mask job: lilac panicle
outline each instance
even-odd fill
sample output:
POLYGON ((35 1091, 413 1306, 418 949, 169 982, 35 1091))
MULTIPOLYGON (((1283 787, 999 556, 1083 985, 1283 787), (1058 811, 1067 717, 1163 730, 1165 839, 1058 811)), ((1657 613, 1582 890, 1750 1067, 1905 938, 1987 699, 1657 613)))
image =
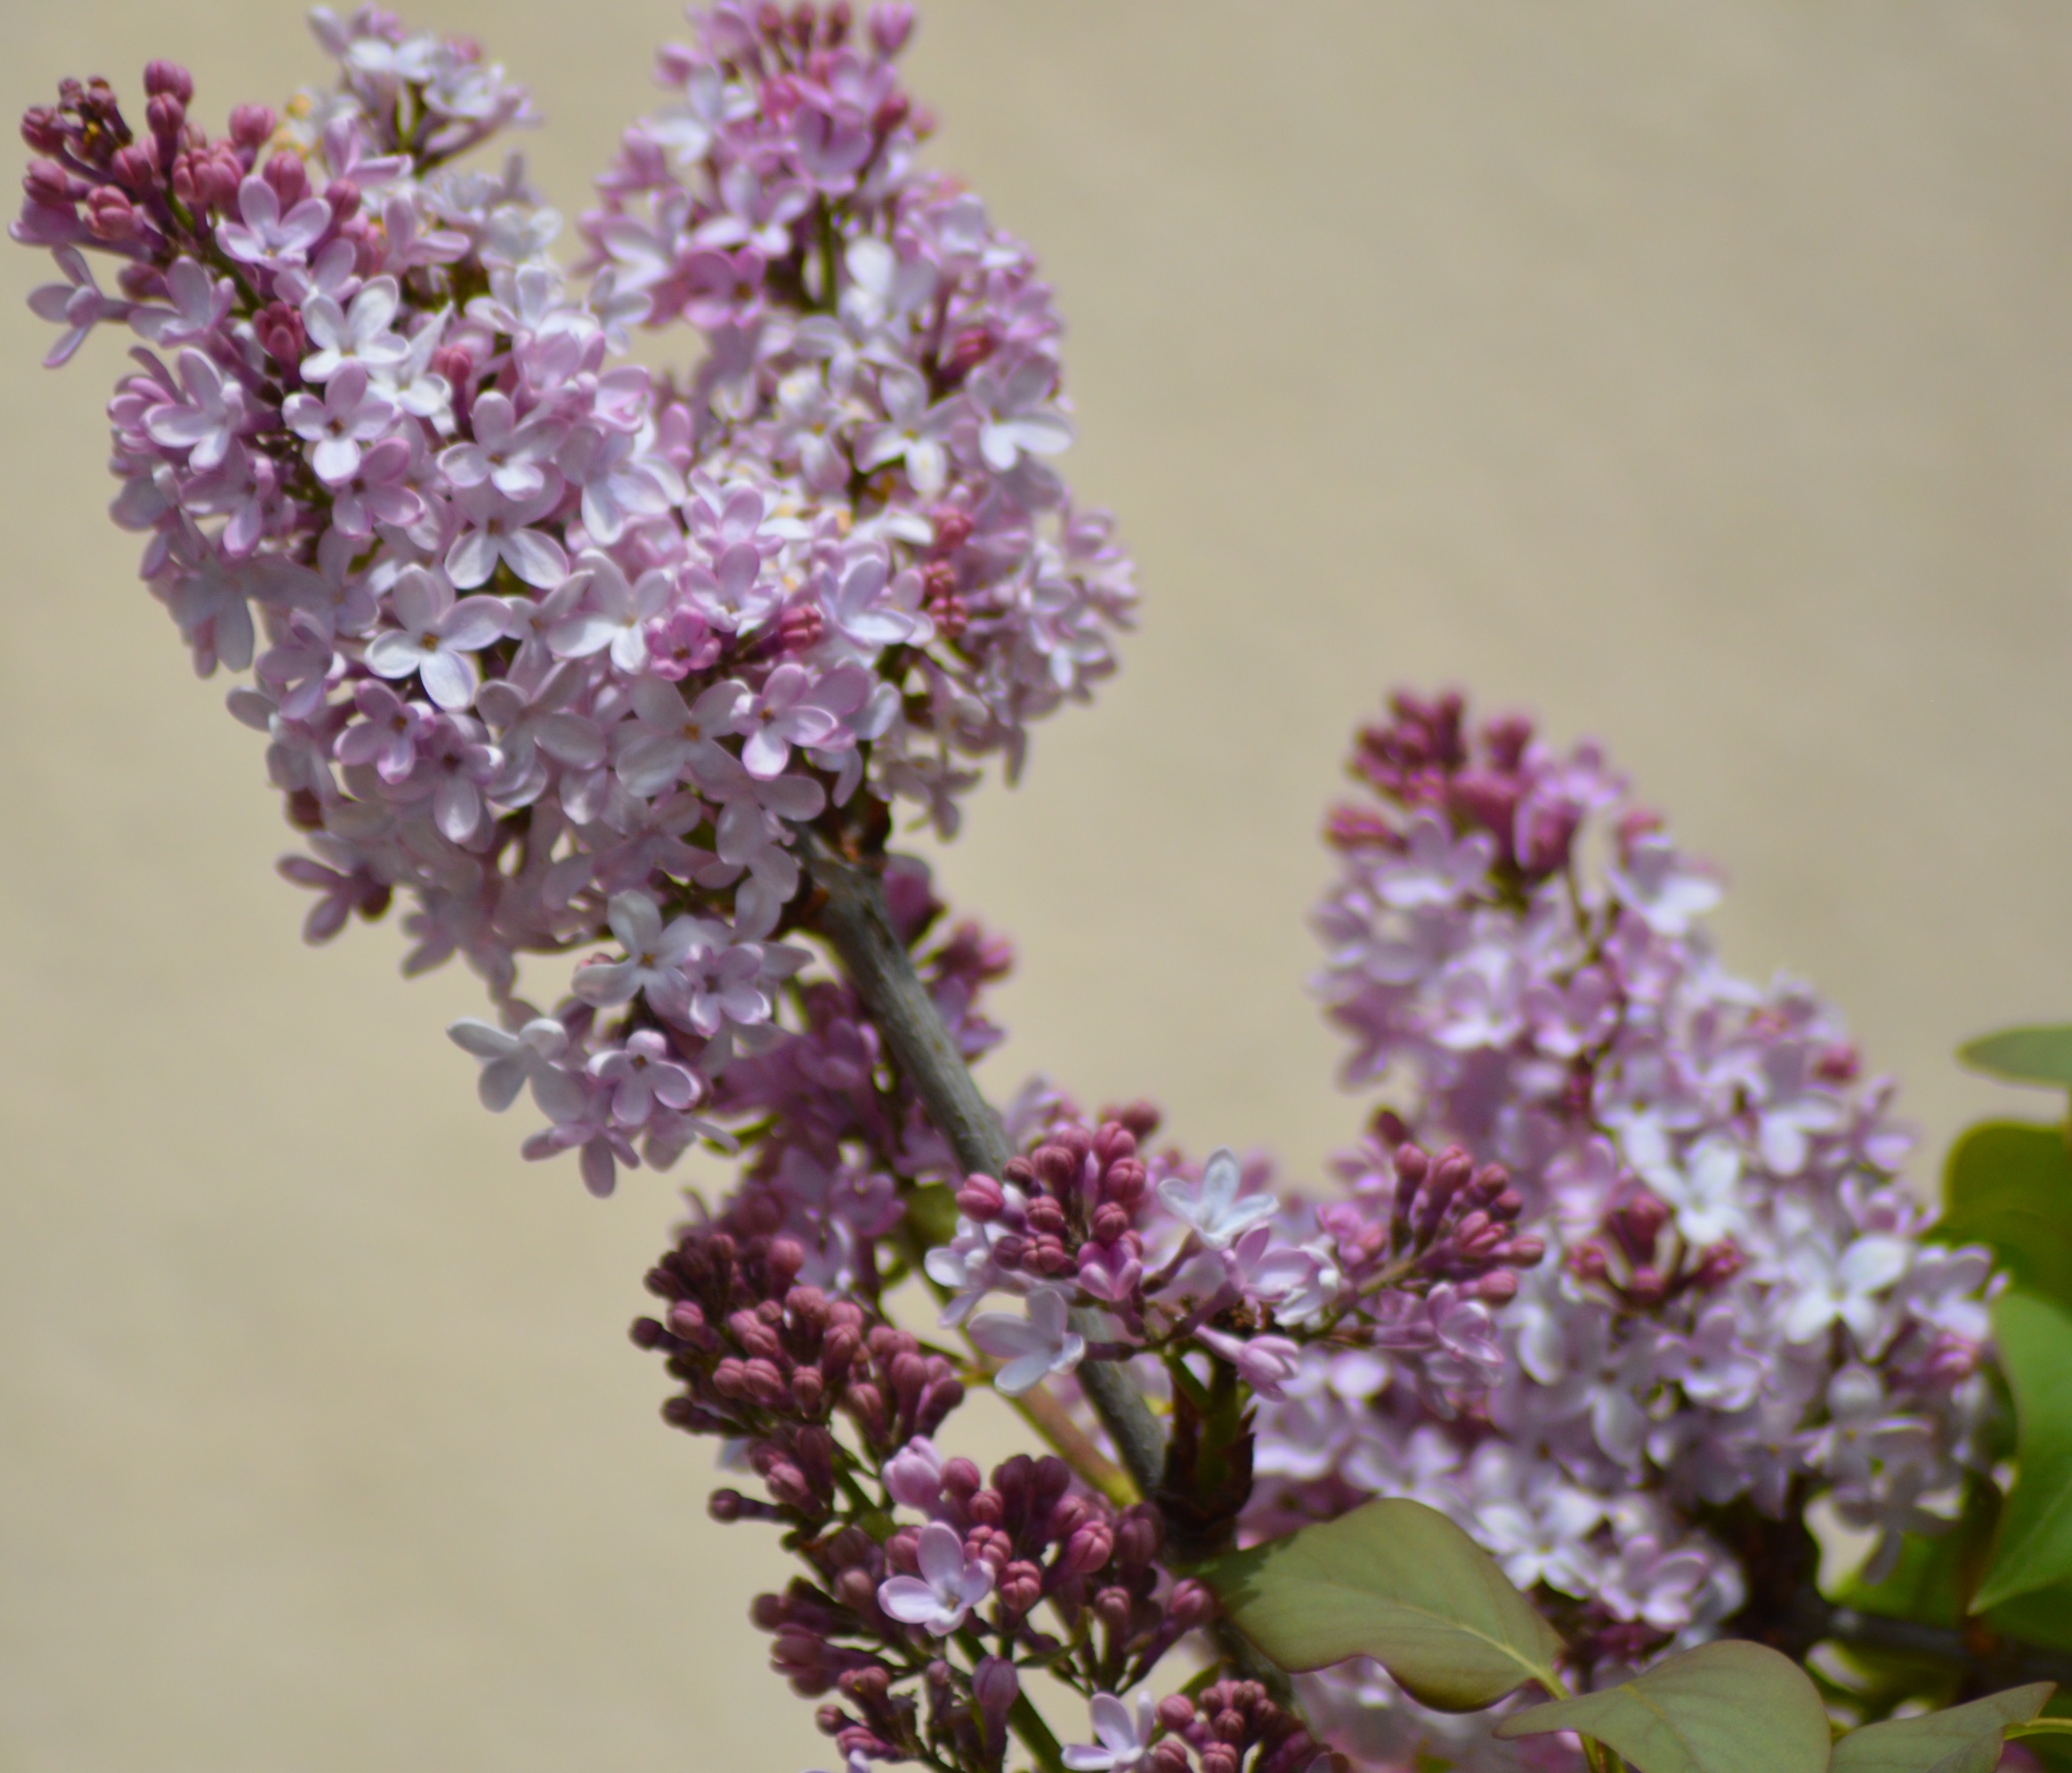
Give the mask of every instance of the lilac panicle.
MULTIPOLYGON (((1313 1349, 1259 1422, 1255 1531, 1379 1494, 1411 1494, 1452 1515, 1550 1608, 1582 1667, 1619 1668, 1709 1634, 1775 1579, 1740 1551, 1823 1496, 1844 1522, 1878 1535, 1871 1574, 1889 1565, 1904 1532, 1938 1533, 1951 1519, 1986 1405, 1984 1254, 1925 1244, 1923 1211, 1898 1175, 1911 1137, 1892 1115, 1890 1082, 1866 1077, 1832 1008, 1793 980, 1757 987, 1724 970, 1701 923, 1720 892, 1714 872, 1681 852, 1592 745, 1558 754, 1517 719, 1471 729, 1461 699, 1400 696, 1356 743, 1351 771, 1370 795, 1331 816, 1342 872, 1315 919, 1328 956, 1320 985, 1334 1022, 1351 1038, 1348 1083, 1396 1082, 1400 1093, 1341 1166, 1354 1200, 1402 1189, 1404 1138, 1455 1142, 1476 1163, 1501 1164, 1520 1202, 1515 1233, 1546 1248, 1500 1320, 1503 1372, 1485 1397, 1451 1416, 1372 1363, 1313 1349)), ((1388 1704, 1386 1680, 1356 1672, 1316 1681, 1317 1714, 1395 1753, 1447 1727, 1388 1704)), ((1484 1741, 1469 1764, 1508 1765, 1518 1750, 1484 1741)))
POLYGON ((724 1129, 724 1074, 779 1041, 778 1008, 807 952, 782 940, 801 918, 800 824, 876 845, 902 799, 949 831, 985 757, 1020 767, 1028 721, 1090 692, 1133 603, 1129 567, 1099 514, 1074 509, 1050 464, 1069 441, 1050 291, 974 195, 913 162, 927 121, 894 69, 911 15, 721 5, 693 12, 694 43, 662 55, 670 107, 629 131, 583 228, 595 279, 572 287, 547 253, 558 230, 514 156, 492 171, 454 162, 531 117, 526 96, 469 42, 414 33, 376 7, 312 17, 338 81, 277 111, 247 104, 209 134, 185 70, 153 62, 136 123, 104 82, 69 83, 22 122, 32 158, 14 238, 53 251, 61 275, 31 305, 61 328, 53 364, 103 324, 143 341, 112 402, 117 522, 143 538, 142 578, 176 622, 200 673, 250 671, 231 707, 268 739, 267 768, 311 849, 282 871, 320 896, 304 928, 314 941, 401 900, 411 974, 460 953, 488 982, 496 1016, 453 1032, 499 1079, 484 1098, 507 1105, 515 1063, 546 1124, 525 1143, 535 1158, 574 1149, 592 1190, 724 1129), (627 360, 630 328, 688 326, 699 368, 683 385, 627 360), (112 294, 87 263, 97 252, 116 262, 112 294))

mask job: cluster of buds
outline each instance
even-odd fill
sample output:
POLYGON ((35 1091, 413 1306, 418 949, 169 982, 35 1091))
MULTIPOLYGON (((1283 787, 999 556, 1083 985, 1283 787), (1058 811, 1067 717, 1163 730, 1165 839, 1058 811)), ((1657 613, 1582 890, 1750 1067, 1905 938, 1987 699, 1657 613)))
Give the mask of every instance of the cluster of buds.
POLYGON ((1434 1155, 1406 1138, 1388 1150, 1378 1141, 1366 1142, 1340 1162, 1351 1201, 1329 1202, 1319 1209, 1318 1219, 1335 1237, 1347 1275, 1356 1290, 1442 1281, 1461 1286, 1494 1306, 1507 1302, 1518 1292, 1518 1272, 1536 1267, 1545 1254, 1545 1239, 1517 1231, 1525 1202, 1502 1164, 1477 1162, 1463 1146, 1452 1145, 1434 1155))
POLYGON ((1745 1255, 1729 1236, 1698 1249, 1678 1229, 1674 1208, 1642 1186, 1626 1189, 1608 1205, 1597 1227, 1573 1243, 1565 1259, 1570 1275, 1586 1289, 1600 1290, 1626 1312, 1648 1312, 1671 1304, 1687 1293, 1712 1293, 1737 1276, 1745 1264, 1745 1255))
POLYGON ((1297 1713, 1275 1702, 1262 1685, 1254 1680, 1225 1679, 1209 1683, 1193 1696, 1176 1694, 1158 1702, 1153 1715, 1165 1734, 1152 1744, 1145 1765, 1155 1773, 1306 1773, 1320 1760, 1320 1746, 1297 1713))
POLYGON ((765 1193, 752 1190, 737 1199, 718 1222, 691 1227, 647 1278, 648 1290, 668 1302, 665 1319, 640 1318, 633 1330, 637 1344, 667 1354, 669 1372, 685 1388, 665 1408, 665 1420, 685 1431, 741 1439, 773 1501, 766 1506, 723 1490, 714 1499, 714 1512, 725 1518, 774 1510, 784 1518, 808 1526, 824 1520, 834 1509, 844 1453, 830 1426, 838 1411, 852 1423, 863 1456, 873 1465, 908 1437, 933 1433, 964 1398, 964 1387, 951 1361, 924 1351, 913 1336, 873 1317, 856 1299, 834 1297, 797 1280, 806 1253, 797 1240, 781 1235, 782 1208, 765 1193))

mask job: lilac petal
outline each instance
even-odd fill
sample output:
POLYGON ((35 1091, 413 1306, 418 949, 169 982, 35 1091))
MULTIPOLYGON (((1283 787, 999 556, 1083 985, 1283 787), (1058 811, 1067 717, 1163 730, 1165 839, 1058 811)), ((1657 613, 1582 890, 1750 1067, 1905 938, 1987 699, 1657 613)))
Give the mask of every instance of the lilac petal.
POLYGON ((444 710, 455 713, 470 706, 479 684, 479 676, 473 656, 441 647, 420 656, 419 676, 428 698, 444 710))
POLYGON ((894 1618, 907 1623, 926 1625, 936 1618, 941 1611, 941 1602, 927 1583, 914 1576, 898 1575, 889 1579, 880 1586, 878 1598, 880 1608, 894 1618))
POLYGON ((465 598, 455 605, 440 623, 440 636, 448 645, 463 652, 474 652, 504 636, 511 619, 510 607, 501 599, 486 595, 465 598))
POLYGON ((550 538, 537 530, 523 529, 506 533, 500 541, 500 553, 515 575, 524 582, 543 589, 554 589, 568 575, 568 562, 563 550, 550 538))
POLYGON ((508 1109, 524 1085, 528 1070, 524 1062, 514 1054, 491 1062, 484 1066, 478 1079, 478 1095, 484 1106, 493 1113, 501 1113, 508 1109))
POLYGON ((601 764, 606 752, 603 735, 594 722, 574 713, 560 712, 546 716, 538 721, 535 729, 537 745, 557 761, 579 768, 593 768, 601 764))
POLYGON ((469 589, 487 582, 494 572, 498 558, 497 539, 480 528, 465 530, 455 541, 445 557, 444 564, 447 574, 457 588, 469 589))
POLYGON ((408 633, 388 629, 375 636, 366 646, 365 661, 368 668, 383 678, 398 679, 409 676, 417 670, 426 657, 423 645, 408 633))
POLYGON ((490 1024, 472 1017, 457 1019, 447 1030, 449 1039, 471 1055, 486 1060, 505 1058, 514 1053, 521 1045, 516 1037, 490 1024))
POLYGON ((614 963, 594 963, 578 968, 571 982, 571 991, 582 1000, 598 1008, 611 1008, 629 1001, 636 988, 637 964, 631 959, 614 963))
POLYGON ((481 796, 474 784, 463 778, 449 776, 440 781, 433 794, 433 821, 449 840, 459 844, 472 836, 481 822, 482 805, 481 796))
POLYGON ((917 1558, 923 1578, 938 1591, 949 1589, 960 1582, 964 1572, 965 1556, 962 1536, 952 1527, 942 1522, 932 1522, 922 1529, 917 1548, 917 1558))

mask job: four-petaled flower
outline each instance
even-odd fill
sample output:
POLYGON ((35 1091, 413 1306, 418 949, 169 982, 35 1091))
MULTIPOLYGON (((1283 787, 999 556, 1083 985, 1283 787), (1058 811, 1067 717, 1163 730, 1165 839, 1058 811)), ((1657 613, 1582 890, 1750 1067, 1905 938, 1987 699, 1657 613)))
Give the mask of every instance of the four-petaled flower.
POLYGON ((892 1618, 921 1627, 934 1636, 945 1637, 959 1629, 974 1607, 991 1592, 995 1583, 991 1567, 982 1557, 967 1556, 963 1538, 952 1526, 933 1521, 921 1529, 916 1550, 920 1575, 892 1576, 878 1587, 878 1605, 892 1618))
POLYGON ((1113 1693, 1097 1692, 1089 1701, 1090 1721, 1097 1745, 1074 1745, 1064 1747, 1064 1764, 1074 1773, 1134 1773, 1149 1761, 1156 1719, 1149 1695, 1139 1689, 1133 1710, 1113 1693))
POLYGON ((1242 1173, 1239 1160, 1229 1147, 1219 1147, 1206 1160, 1199 1183, 1191 1186, 1178 1177, 1168 1177, 1158 1185, 1158 1197, 1173 1214, 1189 1226, 1205 1246, 1218 1251, 1227 1248, 1250 1227, 1276 1213, 1279 1202, 1268 1193, 1240 1197, 1242 1173))
POLYGON ((1069 1372, 1076 1367, 1085 1354, 1085 1340, 1069 1329, 1065 1295, 1055 1288, 1041 1288, 1028 1295, 1026 1318, 999 1313, 983 1314, 972 1320, 968 1331, 971 1341, 983 1351, 1006 1362, 993 1377, 994 1388, 1011 1397, 1024 1394, 1050 1375, 1069 1372))

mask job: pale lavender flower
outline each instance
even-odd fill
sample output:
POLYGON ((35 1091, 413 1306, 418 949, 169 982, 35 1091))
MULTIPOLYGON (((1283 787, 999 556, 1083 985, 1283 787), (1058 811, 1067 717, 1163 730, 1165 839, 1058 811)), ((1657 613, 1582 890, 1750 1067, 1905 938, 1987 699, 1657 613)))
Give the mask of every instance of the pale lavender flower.
POLYGON ((1049 1376, 1072 1372, 1085 1354, 1085 1340, 1068 1327, 1066 1296, 1054 1288, 1040 1288, 1028 1294, 1026 1317, 998 1313, 983 1314, 970 1320, 967 1333, 975 1347, 1006 1363, 993 1376, 994 1388, 1007 1397, 1019 1397, 1049 1376))
POLYGON ((983 1558, 967 1556, 962 1537, 953 1526, 933 1521, 921 1529, 917 1546, 919 1575, 894 1575, 879 1585, 878 1604, 888 1615, 903 1623, 920 1626, 933 1636, 946 1637, 959 1629, 974 1607, 993 1591, 993 1569, 983 1558))
POLYGON ((1138 1690, 1133 1707, 1112 1693, 1097 1692, 1089 1700, 1090 1722, 1097 1745, 1068 1745, 1064 1751, 1064 1764, 1074 1773, 1137 1773, 1149 1762, 1155 1720, 1150 1694, 1138 1690))

